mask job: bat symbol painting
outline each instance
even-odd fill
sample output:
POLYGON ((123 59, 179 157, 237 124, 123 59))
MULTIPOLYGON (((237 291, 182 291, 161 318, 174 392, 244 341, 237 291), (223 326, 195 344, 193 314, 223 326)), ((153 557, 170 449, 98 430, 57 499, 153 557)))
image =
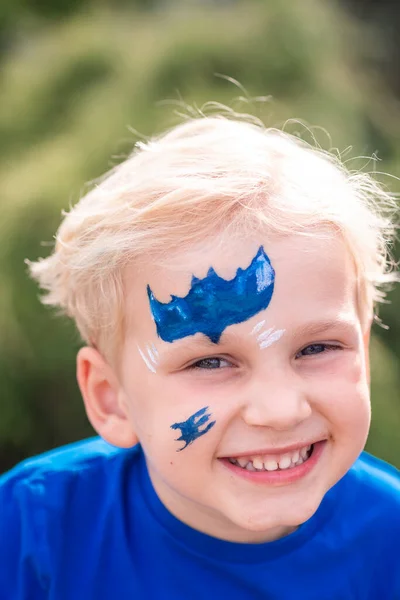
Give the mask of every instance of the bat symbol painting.
POLYGON ((215 425, 215 421, 209 422, 211 415, 207 413, 208 407, 204 407, 189 417, 186 421, 174 423, 171 427, 171 429, 181 429, 181 436, 175 440, 185 442, 185 445, 177 451, 185 449, 188 445, 192 444, 195 440, 206 433, 215 425), (204 424, 207 427, 200 429, 204 424))
POLYGON ((238 269, 235 277, 231 280, 226 280, 218 276, 213 268, 209 269, 207 276, 203 279, 192 277, 191 287, 187 295, 181 298, 172 295, 169 303, 158 302, 149 286, 147 290, 152 314, 156 324, 158 336, 166 342, 171 342, 201 332, 217 345, 224 330, 231 325, 244 322, 269 306, 272 296, 274 287, 275 273, 268 257, 261 246, 247 269, 238 269))

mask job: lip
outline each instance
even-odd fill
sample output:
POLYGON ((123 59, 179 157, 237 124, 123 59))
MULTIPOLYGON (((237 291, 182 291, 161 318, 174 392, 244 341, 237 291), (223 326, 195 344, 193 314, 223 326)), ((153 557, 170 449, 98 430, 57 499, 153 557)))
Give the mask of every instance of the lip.
MULTIPOLYGON (((219 458, 220 462, 235 475, 254 483, 274 485, 285 485, 293 483, 303 478, 313 470, 319 461, 326 446, 327 439, 312 444, 314 445, 313 451, 309 459, 300 465, 288 469, 272 471, 249 471, 231 463, 228 458, 219 458)), ((296 445, 293 449, 296 449, 300 446, 296 445)), ((246 456, 245 453, 239 456, 246 456)), ((254 452, 252 455, 258 454, 254 452)))
POLYGON ((221 457, 219 458, 238 458, 254 456, 276 455, 280 455, 292 452, 308 446, 315 445, 323 441, 326 441, 326 439, 318 438, 319 439, 318 443, 315 439, 311 441, 307 441, 299 443, 298 442, 281 448, 275 448, 265 449, 267 448, 252 450, 254 451, 248 451, 241 453, 230 454, 229 456, 221 457))

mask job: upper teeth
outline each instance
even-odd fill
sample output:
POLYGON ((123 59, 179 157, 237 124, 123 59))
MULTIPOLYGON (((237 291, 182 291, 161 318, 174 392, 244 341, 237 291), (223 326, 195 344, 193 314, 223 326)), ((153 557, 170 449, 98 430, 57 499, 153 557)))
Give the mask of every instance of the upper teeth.
POLYGON ((311 445, 309 445, 293 451, 279 455, 259 455, 247 457, 231 458, 230 462, 251 471, 261 470, 274 471, 278 469, 287 469, 302 464, 310 456, 311 445))

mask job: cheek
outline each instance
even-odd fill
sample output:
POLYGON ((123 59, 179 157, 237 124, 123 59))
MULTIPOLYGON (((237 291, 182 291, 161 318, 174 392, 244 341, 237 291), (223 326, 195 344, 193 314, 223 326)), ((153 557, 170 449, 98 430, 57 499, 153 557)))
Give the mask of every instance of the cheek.
POLYGON ((318 393, 319 403, 319 409, 330 422, 336 426, 337 430, 359 439, 367 436, 369 428, 371 411, 370 407, 369 388, 366 373, 362 362, 357 359, 332 372, 332 376, 319 385, 318 393))
POLYGON ((358 385, 348 388, 345 386, 339 391, 335 399, 334 409, 336 422, 343 427, 343 429, 352 431, 352 432, 366 435, 368 431, 370 422, 371 412, 369 396, 369 390, 367 385, 360 382, 358 385))
POLYGON ((174 463, 182 462, 190 455, 197 455, 197 448, 204 449, 210 448, 210 440, 215 440, 215 432, 218 428, 216 412, 214 409, 215 403, 207 401, 211 399, 204 394, 193 397, 193 394, 183 397, 182 392, 165 386, 159 387, 152 382, 152 386, 144 387, 140 390, 130 387, 130 394, 131 401, 129 411, 132 424, 146 454, 155 458, 159 461, 169 462, 170 457, 175 459, 174 463))

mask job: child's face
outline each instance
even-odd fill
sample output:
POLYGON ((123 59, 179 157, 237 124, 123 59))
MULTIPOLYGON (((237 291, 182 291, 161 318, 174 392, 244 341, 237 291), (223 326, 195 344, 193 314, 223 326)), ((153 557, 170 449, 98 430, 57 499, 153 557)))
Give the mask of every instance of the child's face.
MULTIPOLYGON (((172 255, 167 268, 147 266, 145 272, 128 280, 126 307, 129 324, 121 361, 120 392, 130 425, 139 438, 145 453, 152 482, 161 500, 181 520, 206 533, 229 540, 253 542, 276 538, 289 532, 313 515, 325 494, 347 471, 364 447, 370 422, 367 357, 368 330, 363 331, 357 311, 356 280, 352 262, 341 240, 294 236, 272 241, 261 236, 256 239, 219 246, 213 243, 172 255), (201 297, 191 294, 187 300, 192 310, 175 323, 167 320, 159 328, 163 339, 157 335, 155 309, 150 300, 148 285, 156 301, 169 303, 172 295, 186 297, 193 286, 192 275, 209 282, 211 266, 222 279, 233 280, 239 267, 247 272, 249 293, 241 292, 239 283, 224 290, 221 281, 202 298, 205 282, 196 285, 201 297), (276 274, 272 297, 266 299, 262 282, 255 292, 250 267, 262 246, 276 274), (196 329, 216 330, 223 330, 217 344, 196 329), (305 449, 314 443, 311 458, 305 449)), ((264 284, 272 283, 270 271, 264 284)))

